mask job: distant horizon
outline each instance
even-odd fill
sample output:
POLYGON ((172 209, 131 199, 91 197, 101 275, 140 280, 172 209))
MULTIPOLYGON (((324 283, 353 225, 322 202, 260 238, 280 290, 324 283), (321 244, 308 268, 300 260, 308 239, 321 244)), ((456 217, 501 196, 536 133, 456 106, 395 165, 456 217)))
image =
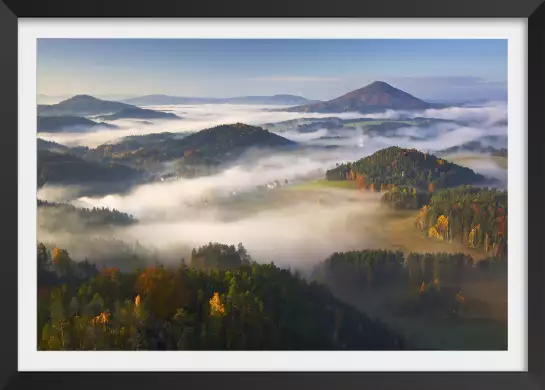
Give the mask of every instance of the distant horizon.
POLYGON ((507 40, 491 39, 406 39, 346 39, 334 40, 312 39, 54 39, 38 39, 37 52, 37 93, 52 97, 85 94, 98 97, 114 96, 118 99, 148 95, 163 95, 202 98, 227 98, 245 96, 295 95, 314 100, 329 100, 378 80, 384 81, 423 100, 505 100, 507 96, 507 40))
MULTIPOLYGON (((310 97, 299 95, 295 95, 287 93, 277 93, 273 95, 260 94, 228 96, 186 96, 161 93, 157 93, 142 95, 135 94, 131 95, 126 95, 111 93, 113 94, 94 94, 86 92, 79 93, 62 95, 49 95, 41 93, 37 93, 36 96, 39 97, 55 99, 61 101, 69 99, 76 96, 82 96, 84 95, 94 97, 103 100, 109 100, 118 101, 141 97, 152 96, 164 96, 180 98, 214 99, 231 99, 245 97, 257 97, 280 96, 293 96, 302 97, 311 101, 313 100, 318 101, 321 99, 314 99, 310 97)), ((421 99, 431 102, 467 102, 484 101, 488 99, 480 98, 467 98, 465 99, 421 99)), ((506 96, 505 98, 489 99, 487 100, 503 101, 507 101, 506 96)), ((352 91, 347 91, 344 93, 348 93, 352 91)), ((354 89, 356 90, 364 87, 354 89)))

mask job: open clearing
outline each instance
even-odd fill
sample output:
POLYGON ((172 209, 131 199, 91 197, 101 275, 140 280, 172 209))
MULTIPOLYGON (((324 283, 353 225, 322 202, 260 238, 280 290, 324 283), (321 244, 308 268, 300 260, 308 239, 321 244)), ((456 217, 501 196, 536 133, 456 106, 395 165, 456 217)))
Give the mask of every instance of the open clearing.
MULTIPOLYGON (((379 215, 376 216, 376 227, 372 230, 376 240, 387 249, 403 251, 406 256, 411 252, 441 252, 456 253, 461 252, 472 256, 476 261, 486 257, 486 253, 469 248, 458 242, 445 242, 428 239, 425 235, 414 226, 418 214, 418 210, 400 211, 382 209, 379 215)), ((292 197, 297 198, 309 198, 322 192, 325 190, 334 188, 347 191, 347 193, 359 193, 356 190, 356 185, 354 181, 336 181, 319 180, 305 183, 304 183, 285 188, 292 197)), ((366 204, 362 202, 362 209, 366 204)), ((367 193, 361 193, 362 197, 367 193)), ((375 196, 378 200, 379 195, 375 196)))
POLYGON ((410 211, 391 211, 386 213, 386 217, 380 224, 380 228, 376 230, 381 236, 382 241, 384 241, 389 249, 402 251, 406 255, 412 252, 439 252, 456 253, 460 252, 470 255, 476 260, 480 260, 486 257, 486 253, 469 248, 458 242, 450 242, 433 240, 429 239, 413 225, 417 218, 418 211, 410 211))

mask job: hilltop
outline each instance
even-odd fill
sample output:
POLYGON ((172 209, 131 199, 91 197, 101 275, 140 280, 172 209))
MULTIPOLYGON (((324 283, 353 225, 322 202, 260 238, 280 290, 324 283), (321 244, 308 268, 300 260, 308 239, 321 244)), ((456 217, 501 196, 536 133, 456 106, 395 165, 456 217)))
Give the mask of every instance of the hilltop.
POLYGON ((352 163, 342 164, 333 169, 327 171, 326 176, 327 180, 355 180, 360 188, 370 188, 374 190, 380 190, 385 187, 398 186, 406 186, 433 191, 434 189, 473 184, 485 181, 484 176, 476 173, 472 170, 439 158, 431 154, 423 153, 415 149, 405 149, 395 146, 380 150, 369 156, 352 163))
POLYGON ((382 81, 376 81, 364 87, 328 101, 298 106, 287 109, 286 111, 293 112, 308 112, 323 113, 350 112, 371 113, 384 111, 388 109, 395 110, 422 110, 434 107, 435 105, 428 103, 413 96, 382 81))
MULTIPOLYGON (((41 116, 72 116, 79 117, 109 115, 125 112, 124 119, 130 113, 132 118, 142 118, 138 115, 147 115, 140 112, 142 109, 133 105, 114 101, 102 100, 89 95, 77 95, 62 101, 56 104, 48 105, 38 105, 38 114, 41 116)), ((164 113, 159 111, 149 110, 159 115, 164 113)), ((150 113, 146 113, 149 115, 144 118, 149 118, 150 113)))
POLYGON ((112 101, 102 100, 89 95, 76 95, 68 99, 62 101, 56 104, 48 105, 38 105, 38 114, 45 116, 89 116, 115 113, 126 108, 135 107, 128 104, 112 101))
POLYGON ((134 139, 130 145, 126 143, 121 148, 114 145, 106 145, 106 149, 119 152, 126 151, 124 155, 117 155, 118 158, 133 160, 142 160, 165 161, 182 158, 188 162, 208 164, 212 162, 219 163, 229 159, 238 157, 243 152, 251 148, 279 148, 292 146, 297 144, 289 140, 261 128, 240 123, 217 126, 184 136, 167 134, 153 142, 144 143, 134 139))
POLYGON ((265 149, 275 149, 296 146, 296 143, 261 128, 239 123, 218 126, 192 133, 162 133, 128 137, 124 138, 118 143, 101 145, 93 149, 86 150, 82 155, 85 160, 106 164, 112 163, 121 164, 142 171, 152 172, 164 171, 164 163, 168 161, 174 174, 186 177, 192 177, 210 173, 218 168, 222 164, 233 160, 252 148, 265 149))
POLYGON ((232 153, 239 150, 253 147, 266 148, 275 148, 295 145, 295 142, 270 132, 262 128, 241 123, 230 124, 217 126, 197 132, 186 137, 180 141, 181 145, 185 148, 193 150, 199 150, 209 155, 223 155, 230 152, 232 153))

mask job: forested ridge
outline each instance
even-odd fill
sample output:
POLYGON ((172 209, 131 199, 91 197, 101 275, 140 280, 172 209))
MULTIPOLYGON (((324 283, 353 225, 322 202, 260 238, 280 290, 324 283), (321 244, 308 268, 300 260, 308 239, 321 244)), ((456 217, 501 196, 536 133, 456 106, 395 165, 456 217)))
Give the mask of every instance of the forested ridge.
POLYGON ((458 240, 471 248, 478 248, 491 253, 498 257, 505 256, 507 252, 507 191, 492 189, 463 186, 455 188, 438 191, 432 195, 429 205, 422 206, 416 223, 417 227, 427 233, 430 238, 452 241, 458 240))
POLYGON ((415 149, 405 149, 394 146, 378 151, 373 154, 352 163, 344 163, 326 172, 326 180, 355 180, 359 188, 380 191, 389 189, 395 186, 401 186, 414 187, 418 189, 426 189, 431 193, 435 189, 458 186, 464 184, 472 184, 483 181, 485 178, 481 175, 468 168, 452 163, 428 153, 423 153, 415 149))
POLYGON ((61 153, 56 153, 46 150, 40 150, 38 153, 38 160, 37 183, 39 188, 47 183, 60 183, 67 184, 97 182, 116 182, 134 179, 138 177, 138 172, 124 165, 112 163, 103 165, 99 163, 85 160, 73 154, 61 153))
POLYGON ((379 313, 385 316, 427 318, 447 318, 452 321, 468 317, 480 316, 499 317, 504 321, 507 314, 505 302, 507 300, 506 287, 502 289, 500 294, 492 297, 486 296, 482 292, 490 282, 501 280, 507 281, 507 257, 498 258, 493 256, 477 262, 465 253, 409 253, 406 257, 402 252, 385 250, 363 250, 342 253, 335 253, 315 268, 314 277, 337 291, 348 293, 357 302, 361 302, 361 307, 372 306, 369 301, 380 300, 379 313))
POLYGON ((237 247, 214 243, 193 250, 188 262, 182 258, 177 266, 148 266, 130 271, 121 271, 117 268, 98 268, 90 262, 74 262, 65 250, 55 248, 51 252, 42 244, 38 244, 39 327, 38 339, 39 349, 126 349, 178 350, 213 349, 318 350, 341 349, 403 349, 407 346, 402 335, 335 297, 328 286, 342 285, 365 300, 388 291, 404 291, 405 298, 389 304, 386 309, 398 315, 447 317, 454 319, 488 309, 478 296, 464 291, 465 282, 476 280, 487 280, 506 273, 506 259, 493 257, 477 262, 466 254, 430 253, 411 253, 406 257, 400 251, 370 250, 335 253, 316 267, 313 275, 305 280, 296 272, 280 268, 273 264, 259 264, 253 261, 242 244, 237 247))
POLYGON ((85 184, 91 182, 125 182, 137 179, 140 183, 156 180, 156 174, 165 172, 165 162, 176 176, 188 178, 203 176, 217 173, 221 165, 233 161, 252 148, 269 149, 276 149, 296 146, 296 143, 261 128, 240 123, 221 125, 187 134, 165 133, 127 137, 118 143, 108 143, 92 148, 71 148, 61 145, 39 140, 38 165, 38 187, 48 183, 72 183, 85 184))
MULTIPOLYGON (((63 203, 49 202, 38 199, 37 204, 38 208, 53 210, 62 214, 63 219, 71 215, 77 216, 87 227, 94 226, 103 226, 107 225, 120 226, 125 226, 138 222, 132 215, 117 210, 104 207, 99 208, 97 207, 90 208, 80 207, 76 207, 70 204, 63 203)), ((63 221, 56 221, 60 224, 63 224, 63 221)), ((42 221, 46 223, 50 221, 42 221)))
MULTIPOLYGON (((485 179, 471 170, 417 150, 390 147, 353 163, 342 164, 326 172, 326 179, 355 181, 359 190, 383 191, 382 203, 395 209, 419 210, 413 227, 431 240, 462 243, 466 247, 486 252, 487 259, 476 261, 465 253, 406 253, 381 249, 338 252, 319 262, 311 275, 301 276, 298 272, 254 261, 241 243, 237 246, 212 243, 187 251, 190 256, 172 261, 140 247, 119 242, 113 243, 123 250, 93 255, 83 261, 75 261, 67 251, 56 246, 37 244, 38 283, 38 348, 42 350, 201 350, 239 349, 256 350, 384 350, 412 348, 405 335, 376 313, 370 302, 383 303, 380 314, 402 318, 409 317, 461 321, 465 318, 495 311, 493 299, 481 297, 476 291, 507 276, 507 191, 470 186, 485 179), (348 292, 350 300, 342 298, 337 291, 348 292)), ((268 131, 237 123, 219 133, 218 127, 176 140, 169 137, 152 142, 147 150, 177 144, 172 151, 200 161, 221 151, 228 154, 251 141, 237 139, 247 133, 254 138, 267 137, 268 131), (205 149, 194 148, 211 140, 215 143, 205 149)), ((38 209, 62 212, 65 216, 74 215, 88 226, 124 226, 139 222, 129 214, 106 208, 88 209, 38 200, 38 209)), ((41 152, 58 164, 94 164, 72 155, 41 152)), ((147 149, 139 145, 134 154, 128 145, 116 151, 131 158, 147 149)), ((280 138, 270 138, 273 146, 291 145, 280 138)), ((69 230, 68 218, 58 220, 69 230)), ((145 158, 162 158, 158 152, 145 158)), ((94 240, 91 245, 97 247, 105 245, 94 240)), ((104 154, 114 151, 104 146, 104 154)))
POLYGON ((352 349, 356 350, 379 349, 404 349, 404 339, 379 321, 374 320, 336 299, 326 287, 315 282, 309 282, 288 270, 279 268, 273 264, 258 264, 251 260, 242 245, 237 248, 212 243, 194 251, 190 266, 182 260, 178 267, 149 267, 131 272, 122 272, 115 268, 98 270, 89 264, 73 262, 66 251, 56 248, 51 254, 42 244, 38 245, 39 302, 38 307, 38 337, 39 349, 63 349, 76 350, 99 349, 269 349, 273 350, 326 349, 352 349), (205 264, 194 265, 203 256, 218 267, 210 268, 205 264))

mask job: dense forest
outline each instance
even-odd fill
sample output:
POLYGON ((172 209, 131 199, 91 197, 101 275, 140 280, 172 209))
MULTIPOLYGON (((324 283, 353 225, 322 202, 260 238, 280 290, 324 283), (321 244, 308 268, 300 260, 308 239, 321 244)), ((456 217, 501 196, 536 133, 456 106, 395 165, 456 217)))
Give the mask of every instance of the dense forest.
POLYGON ((38 152, 43 151, 47 151, 55 153, 63 154, 72 154, 80 157, 86 153, 90 148, 82 146, 76 147, 70 147, 51 141, 43 140, 45 139, 37 138, 37 146, 38 152))
POLYGON ((418 228, 422 230, 431 238, 450 241, 458 240, 471 248, 478 248, 491 253, 498 257, 505 256, 507 252, 507 191, 463 186, 455 188, 440 190, 432 195, 429 205, 425 205, 420 211, 416 224, 418 228))
POLYGON ((156 142, 145 145, 127 155, 127 160, 146 160, 151 159, 156 162, 161 162, 183 158, 187 160, 192 159, 197 164, 219 163, 239 156, 241 152, 253 147, 266 148, 275 148, 295 145, 293 142, 261 128, 240 123, 222 125, 200 131, 181 137, 166 137, 160 142, 156 142))
MULTIPOLYGON (((50 251, 41 242, 37 247, 38 285, 38 349, 99 350, 110 349, 133 350, 260 349, 264 350, 403 349, 409 346, 402 335, 381 321, 373 320, 358 307, 341 302, 331 291, 345 290, 364 306, 382 298, 382 313, 404 317, 448 318, 452 321, 477 315, 493 316, 490 299, 475 293, 475 281, 485 287, 490 280, 506 276, 506 259, 493 257, 476 262, 467 254, 431 253, 411 253, 406 257, 400 251, 370 250, 335 253, 316 267, 313 273, 305 279, 298 273, 269 264, 259 264, 253 261, 241 243, 238 247, 212 243, 193 250, 189 263, 181 259, 178 266, 148 266, 130 271, 122 271, 115 267, 98 269, 93 263, 72 261, 67 251, 57 248, 50 251)), ((507 297, 495 296, 492 300, 501 301, 507 297)))
MULTIPOLYGON (((492 280, 506 278, 507 272, 506 257, 500 258, 492 257, 476 262, 468 255, 461 253, 411 253, 406 257, 400 251, 376 250, 363 250, 341 253, 335 253, 317 267, 314 272, 314 278, 330 286, 336 291, 346 292, 360 299, 363 307, 370 304, 366 302, 381 299, 380 310, 382 314, 401 316, 435 316, 439 318, 447 317, 454 319, 462 315, 477 314, 482 315, 489 309, 480 294, 474 293, 475 289, 470 287, 469 293, 465 291, 465 286, 474 286, 476 282, 484 286, 492 280)), ((502 297, 498 296, 491 300, 501 301, 502 297)))
POLYGON ((423 153, 414 149, 405 149, 397 147, 389 147, 352 163, 341 164, 333 169, 326 171, 327 180, 355 180, 359 188, 364 188, 373 191, 380 191, 392 188, 394 186, 403 186, 414 187, 418 189, 427 189, 430 193, 436 189, 483 182, 485 178, 481 175, 468 168, 460 166, 437 157, 432 154, 423 153))
MULTIPOLYGON (((132 215, 121 212, 115 209, 111 209, 103 207, 101 208, 94 207, 89 209, 89 208, 76 207, 72 205, 63 203, 49 202, 38 199, 37 202, 38 208, 50 210, 59 213, 58 215, 63 217, 59 220, 53 221, 59 225, 66 224, 66 218, 70 218, 71 215, 78 218, 87 228, 94 227, 98 227, 110 225, 113 226, 125 226, 136 223, 137 221, 132 215)), ((44 223, 51 222, 49 218, 44 218, 44 223)))
POLYGON ((209 175, 218 172, 222 164, 232 161, 251 148, 274 149, 297 146, 296 143, 261 128, 240 123, 222 125, 192 133, 185 134, 165 133, 126 137, 118 143, 103 144, 95 148, 72 148, 40 140, 38 155, 38 186, 42 186, 46 183, 81 184, 96 182, 124 182, 136 180, 140 183, 157 180, 165 173, 187 178, 209 175), (164 172, 166 162, 171 172, 164 172))
POLYGON ((419 209, 428 203, 431 198, 431 193, 425 190, 421 190, 411 187, 401 187, 393 186, 382 195, 381 200, 382 204, 386 206, 397 210, 408 209, 412 209, 414 210, 419 209))
POLYGON ((82 131, 87 131, 94 127, 99 125, 106 128, 114 129, 119 128, 114 125, 103 123, 99 123, 83 117, 73 116, 37 116, 37 126, 38 132, 60 132, 66 129, 73 131, 77 130, 82 131))
MULTIPOLYGON (((213 243, 197 248, 169 249, 174 255, 156 252, 112 237, 94 237, 92 228, 127 226, 138 222, 132 215, 107 208, 80 208, 67 204, 38 201, 39 227, 54 232, 71 232, 71 237, 59 243, 39 242, 37 249, 38 285, 38 349, 43 350, 206 350, 219 349, 278 350, 387 350, 414 347, 397 328, 391 327, 393 318, 420 317, 457 321, 466 316, 492 312, 494 304, 474 292, 507 275, 507 192, 470 186, 486 182, 482 175, 432 154, 392 146, 354 162, 339 165, 325 173, 328 181, 354 181, 358 189, 382 192, 381 203, 393 209, 419 210, 414 226, 409 220, 409 229, 418 229, 430 240, 461 243, 467 247, 487 253, 488 258, 477 262, 464 253, 408 253, 386 250, 363 250, 333 253, 304 278, 297 272, 254 261, 241 243, 236 246, 213 243), (187 261, 178 254, 188 254, 187 261)), ((251 148, 290 148, 298 144, 258 127, 238 123, 219 126, 183 136, 171 133, 129 137, 117 144, 105 144, 95 148, 72 149, 53 143, 41 142, 38 154, 38 184, 89 182, 143 182, 172 176, 193 177, 217 172, 221 164, 232 160, 251 148)), ((400 127, 384 122, 378 130, 400 127)), ((300 125, 302 131, 313 131, 312 125, 300 125)))
POLYGON ((208 258, 216 267, 209 268, 206 261, 197 268, 187 266, 183 260, 177 268, 158 266, 123 273, 116 268, 98 270, 88 263, 74 263, 66 251, 56 248, 50 253, 43 244, 38 244, 37 257, 39 294, 38 299, 38 337, 39 349, 95 350, 112 349, 120 350, 239 349, 284 350, 328 350, 332 349, 375 350, 404 349, 404 339, 381 322, 372 319, 336 299, 326 287, 315 282, 309 282, 288 270, 279 268, 273 264, 257 264, 251 260, 242 245, 236 249, 218 244, 211 244, 194 251, 194 256, 208 258))
POLYGON ((56 153, 46 150, 38 151, 38 162, 37 183, 39 188, 47 183, 51 184, 55 183, 70 184, 85 182, 117 182, 137 179, 139 175, 136 171, 124 165, 112 163, 107 165, 94 162, 87 161, 75 155, 62 153, 56 153))
MULTIPOLYGON (((61 237, 52 241, 44 239, 41 243, 50 251, 54 251, 57 248, 71 248, 70 257, 75 263, 92 261, 93 265, 99 268, 110 268, 115 267, 122 271, 130 272, 136 268, 140 268, 152 264, 158 264, 160 259, 170 263, 177 261, 179 256, 159 256, 159 251, 155 247, 148 245, 143 245, 136 241, 117 238, 109 236, 106 234, 96 234, 91 230, 77 227, 72 229, 74 234, 68 239, 61 237)), ((62 229, 55 231, 50 229, 51 234, 61 233, 65 230, 61 223, 57 223, 55 227, 60 225, 62 229)), ((183 247, 183 253, 188 252, 188 248, 183 247)), ((50 224, 44 223, 45 227, 50 228, 50 224)), ((39 224, 43 228, 41 220, 39 224)))

